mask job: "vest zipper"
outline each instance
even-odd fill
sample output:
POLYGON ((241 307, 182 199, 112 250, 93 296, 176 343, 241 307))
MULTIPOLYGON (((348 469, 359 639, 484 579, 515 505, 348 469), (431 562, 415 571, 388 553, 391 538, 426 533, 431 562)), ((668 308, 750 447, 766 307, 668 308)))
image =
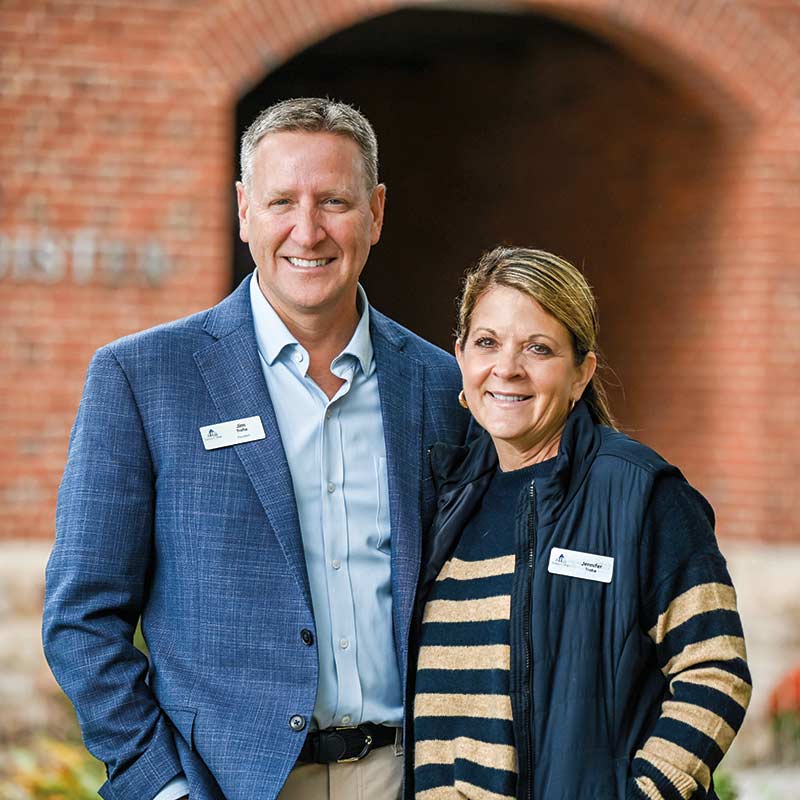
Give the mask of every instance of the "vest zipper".
POLYGON ((523 637, 525 641, 525 678, 528 689, 527 696, 529 701, 525 704, 526 718, 524 722, 524 729, 527 733, 526 739, 527 759, 528 768, 527 772, 528 780, 527 794, 528 800, 533 800, 533 752, 534 748, 533 735, 533 725, 534 703, 532 676, 533 644, 531 611, 535 557, 537 516, 536 511, 536 493, 535 480, 531 480, 529 488, 528 531, 528 550, 527 557, 528 577, 523 618, 523 637))

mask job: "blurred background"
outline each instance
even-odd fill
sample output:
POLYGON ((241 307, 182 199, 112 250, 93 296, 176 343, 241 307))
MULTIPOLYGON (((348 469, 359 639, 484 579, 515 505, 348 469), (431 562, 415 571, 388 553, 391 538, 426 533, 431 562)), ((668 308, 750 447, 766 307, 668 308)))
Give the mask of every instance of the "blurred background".
POLYGON ((381 179, 388 185, 387 224, 363 277, 372 304, 449 350, 460 275, 482 250, 501 242, 549 248, 581 266, 598 292, 604 353, 614 370, 614 407, 626 431, 662 452, 709 498, 717 512, 718 534, 738 591, 755 691, 746 724, 723 766, 726 798, 781 800, 800 798, 800 322, 800 2, 794 0, 542 0, 405 3, 388 0, 0 0, 0 582, 0 798, 91 798, 104 777, 80 746, 73 715, 46 668, 39 640, 44 565, 53 539, 55 497, 88 360, 97 347, 122 335, 208 307, 228 293, 252 268, 248 250, 238 242, 233 184, 238 172, 238 138, 261 108, 286 96, 327 95, 358 105, 374 124, 381 148, 381 179))

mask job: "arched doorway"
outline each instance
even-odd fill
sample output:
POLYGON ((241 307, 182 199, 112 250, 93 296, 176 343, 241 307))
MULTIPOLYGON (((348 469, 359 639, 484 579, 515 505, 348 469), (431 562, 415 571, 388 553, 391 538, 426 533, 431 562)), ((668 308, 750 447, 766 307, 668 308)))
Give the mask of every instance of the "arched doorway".
MULTIPOLYGON (((489 14, 461 11, 403 10, 358 24, 311 46, 271 73, 241 99, 236 110, 238 136, 267 104, 292 96, 329 95, 358 105, 376 126, 381 150, 381 178, 388 186, 387 220, 382 240, 373 252, 363 278, 372 304, 446 349, 451 349, 456 297, 462 272, 484 250, 498 243, 518 243, 553 250, 583 267, 598 292, 601 309, 604 348, 626 391, 616 391, 616 405, 625 424, 636 429, 649 425, 661 380, 690 393, 698 387, 686 378, 681 338, 693 337, 702 321, 691 310, 708 290, 707 275, 700 266, 718 198, 716 172, 725 145, 713 115, 671 83, 607 42, 576 28, 533 14, 489 14), (679 316, 683 332, 673 329, 679 316)), ((234 219, 235 281, 252 268, 247 248, 239 243, 234 219)))

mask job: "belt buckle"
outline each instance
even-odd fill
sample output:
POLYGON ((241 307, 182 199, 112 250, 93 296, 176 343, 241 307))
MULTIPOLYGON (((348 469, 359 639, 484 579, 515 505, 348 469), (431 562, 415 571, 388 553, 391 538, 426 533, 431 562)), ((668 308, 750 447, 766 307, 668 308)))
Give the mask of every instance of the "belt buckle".
MULTIPOLYGON (((374 738, 369 734, 364 734, 364 746, 362 751, 357 755, 353 757, 337 759, 336 763, 342 764, 355 762, 360 760, 370 752, 370 747, 374 738)), ((333 729, 337 731, 344 730, 357 730, 359 726, 339 726, 333 729)))

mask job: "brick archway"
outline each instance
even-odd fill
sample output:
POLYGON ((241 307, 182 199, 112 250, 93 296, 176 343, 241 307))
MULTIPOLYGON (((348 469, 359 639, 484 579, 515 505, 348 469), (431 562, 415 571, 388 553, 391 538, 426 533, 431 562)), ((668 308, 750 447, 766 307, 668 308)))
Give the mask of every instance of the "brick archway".
MULTIPOLYGON (((715 0, 702 4, 687 4, 674 0, 658 3, 630 3, 623 0, 525 0, 529 11, 561 20, 607 40, 653 68, 676 78, 722 115, 751 121, 780 114, 784 99, 792 96, 800 70, 800 59, 789 35, 775 41, 776 30, 753 8, 715 0)), ((220 3, 209 0, 200 16, 194 7, 173 24, 183 42, 187 60, 217 92, 226 88, 236 96, 259 79, 263 74, 314 42, 361 20, 411 6, 403 2, 363 2, 359 0, 338 0, 335 4, 313 0, 299 7, 291 0, 242 0, 220 3)), ((503 13, 493 4, 487 4, 485 10, 503 13)), ((471 6, 480 11, 480 3, 471 6)))
MULTIPOLYGON (((741 280, 747 281, 751 325, 775 325, 773 285, 786 283, 786 274, 757 254, 766 236, 785 253, 793 246, 792 233, 776 229, 764 200, 773 190, 774 141, 786 148, 785 117, 793 110, 800 60, 789 33, 779 29, 752 5, 715 2, 688 5, 680 2, 629 3, 618 0, 528 0, 531 12, 563 21, 609 42, 684 89, 717 120, 725 140, 724 194, 718 200, 708 239, 692 262, 701 261, 712 269, 714 280, 687 312, 693 330, 706 330, 701 339, 672 354, 674 375, 679 376, 678 393, 687 396, 671 401, 660 422, 646 418, 642 436, 672 455, 723 510, 720 528, 729 535, 791 537, 797 528, 785 497, 775 497, 774 482, 763 476, 780 472, 789 478, 796 459, 765 456, 764 441, 778 442, 775 425, 764 409, 748 413, 746 426, 738 424, 742 408, 763 409, 763 389, 777 380, 797 386, 797 380, 772 358, 762 336, 757 347, 742 355, 727 343, 740 335, 736 307, 741 280), (732 397, 725 384, 734 379, 739 393, 732 397), (762 270, 759 280, 752 280, 752 269, 762 270), (708 369, 699 365, 708 354, 708 369)), ((309 45, 356 22, 406 7, 401 3, 322 2, 311 0, 300 9, 288 0, 241 0, 229 3, 206 3, 204 15, 176 19, 174 30, 180 32, 187 73, 202 75, 202 90, 212 97, 220 112, 267 73, 309 45)), ((782 421, 779 435, 791 435, 792 394, 779 394, 770 401, 782 421)), ((659 397, 659 370, 651 371, 646 404, 659 397)), ((681 256, 679 243, 665 254, 658 268, 681 256)), ((214 173, 229 179, 222 164, 214 173)))

